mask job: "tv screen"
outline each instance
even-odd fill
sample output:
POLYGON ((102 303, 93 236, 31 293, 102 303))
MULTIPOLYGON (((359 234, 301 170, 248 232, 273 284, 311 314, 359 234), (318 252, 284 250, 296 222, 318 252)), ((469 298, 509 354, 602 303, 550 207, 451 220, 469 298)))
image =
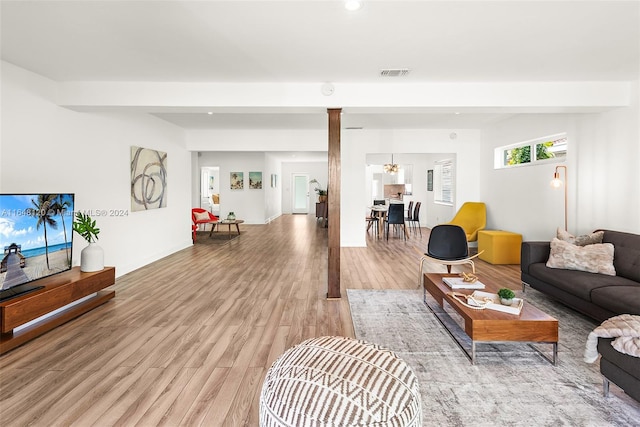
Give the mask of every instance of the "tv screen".
POLYGON ((3 250, 0 263, 0 301, 19 295, 37 288, 28 284, 33 281, 65 271, 70 270, 72 263, 72 243, 73 239, 72 226, 74 215, 74 194, 39 194, 0 194, 0 246, 3 250))

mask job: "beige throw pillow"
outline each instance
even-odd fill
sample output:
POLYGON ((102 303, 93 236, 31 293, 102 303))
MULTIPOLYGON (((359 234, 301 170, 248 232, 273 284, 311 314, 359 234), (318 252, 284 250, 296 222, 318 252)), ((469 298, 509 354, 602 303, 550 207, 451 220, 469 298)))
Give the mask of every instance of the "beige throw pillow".
POLYGON ((594 244, 598 244, 602 243, 604 235, 604 231, 599 231, 589 234, 577 236, 577 237, 572 235, 565 230, 558 227, 557 232, 557 239, 580 246, 584 246, 594 244))
POLYGON ((196 219, 196 221, 205 221, 210 219, 209 214, 206 212, 194 212, 194 215, 196 219))
POLYGON ((615 276, 616 274, 613 264, 614 252, 614 248, 612 244, 608 243, 593 244, 586 246, 577 246, 567 242, 554 238, 551 242, 550 256, 546 264, 547 267, 552 268, 576 270, 615 276))

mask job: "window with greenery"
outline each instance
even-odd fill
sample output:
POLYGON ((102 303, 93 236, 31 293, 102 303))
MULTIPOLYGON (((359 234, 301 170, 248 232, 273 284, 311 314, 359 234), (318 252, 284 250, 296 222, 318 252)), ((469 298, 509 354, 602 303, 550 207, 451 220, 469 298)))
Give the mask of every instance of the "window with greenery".
POLYGON ((502 168, 526 164, 530 164, 550 159, 557 159, 566 157, 567 143, 567 139, 566 134, 558 134, 529 141, 496 148, 495 155, 496 159, 495 164, 495 168, 502 168))
POLYGON ((453 205, 453 187, 454 183, 453 168, 453 164, 452 160, 448 159, 446 160, 435 162, 433 178, 434 200, 435 203, 446 204, 453 205))

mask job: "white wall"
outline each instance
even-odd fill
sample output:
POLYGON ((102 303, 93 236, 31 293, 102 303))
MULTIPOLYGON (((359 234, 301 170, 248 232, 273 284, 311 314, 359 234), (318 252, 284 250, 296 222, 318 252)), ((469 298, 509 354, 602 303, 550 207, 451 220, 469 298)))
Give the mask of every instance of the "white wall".
MULTIPOLYGON (((75 193, 75 208, 82 211, 115 210, 129 211, 127 216, 94 216, 100 229, 99 242, 105 253, 105 265, 114 265, 119 276, 190 245, 190 156, 185 147, 185 134, 181 129, 145 114, 97 113, 80 113, 59 107, 51 101, 55 94, 55 85, 52 81, 7 63, 2 62, 2 123, 0 149, 2 153, 0 172, 0 192, 37 193, 43 192, 60 193, 66 192, 75 193), (132 145, 166 151, 168 156, 168 200, 166 208, 142 212, 130 212, 130 149, 132 145)), ((80 265, 80 251, 85 245, 81 237, 74 235, 74 265, 80 265)))
POLYGON ((268 223, 283 214, 282 206, 283 202, 282 198, 283 180, 282 167, 281 163, 274 155, 267 153, 265 156, 265 169, 267 173, 264 179, 265 191, 265 200, 266 218, 268 223), (272 187, 272 182, 271 177, 272 173, 276 175, 275 187, 272 187))
POLYGON ((522 115, 503 121, 484 131, 482 140, 481 163, 482 198, 487 204, 488 217, 487 228, 508 230, 522 233, 525 240, 548 240, 555 235, 556 227, 563 227, 564 219, 563 191, 554 190, 549 186, 556 164, 566 164, 568 169, 568 228, 571 233, 582 234, 601 228, 640 233, 640 166, 640 145, 638 133, 639 118, 637 104, 631 107, 598 114, 544 115, 522 115), (496 147, 567 131, 568 145, 566 162, 537 165, 495 170, 493 166, 493 152, 496 147))
MULTIPOLYGON (((242 219, 248 224, 264 224, 268 219, 265 194, 270 184, 270 170, 266 168, 265 154, 261 152, 205 152, 196 157, 198 167, 193 168, 192 174, 199 176, 200 167, 220 166, 220 214, 224 219, 232 210, 238 219, 242 219), (244 188, 240 190, 230 190, 230 172, 244 172, 244 188), (263 172, 263 189, 249 189, 249 172, 263 172)), ((198 203, 200 198, 193 198, 191 203, 198 203)))
POLYGON ((248 130, 242 129, 223 129, 221 130, 187 130, 187 148, 192 151, 245 152, 266 152, 327 151, 328 147, 328 130, 319 130, 255 129, 248 130))

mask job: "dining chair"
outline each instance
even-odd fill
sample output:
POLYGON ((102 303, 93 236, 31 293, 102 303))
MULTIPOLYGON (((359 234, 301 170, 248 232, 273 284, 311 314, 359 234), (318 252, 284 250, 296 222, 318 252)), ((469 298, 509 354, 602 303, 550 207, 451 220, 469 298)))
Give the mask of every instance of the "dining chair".
POLYGON ((364 217, 367 225, 366 231, 369 232, 370 228, 373 227, 374 229, 374 234, 378 236, 379 220, 379 219, 374 210, 371 210, 368 216, 364 217))
POLYGON ((419 219, 420 210, 421 206, 421 202, 417 201, 415 205, 414 209, 410 218, 408 221, 411 229, 411 226, 416 232, 416 223, 418 231, 419 229, 420 235, 422 235, 421 230, 419 219))
POLYGON ((394 227, 401 226, 402 228, 404 238, 406 241, 406 226, 404 212, 404 204, 400 203, 394 203, 389 205, 389 207, 385 223, 386 238, 388 241, 389 235, 389 226, 394 224, 394 227))
POLYGON ((412 213, 414 201, 410 201, 406 211, 407 212, 406 214, 405 221, 407 222, 411 221, 413 213, 412 213))
POLYGON ((386 203, 387 202, 383 199, 377 199, 373 201, 373 205, 375 206, 376 205, 385 205, 386 203))

